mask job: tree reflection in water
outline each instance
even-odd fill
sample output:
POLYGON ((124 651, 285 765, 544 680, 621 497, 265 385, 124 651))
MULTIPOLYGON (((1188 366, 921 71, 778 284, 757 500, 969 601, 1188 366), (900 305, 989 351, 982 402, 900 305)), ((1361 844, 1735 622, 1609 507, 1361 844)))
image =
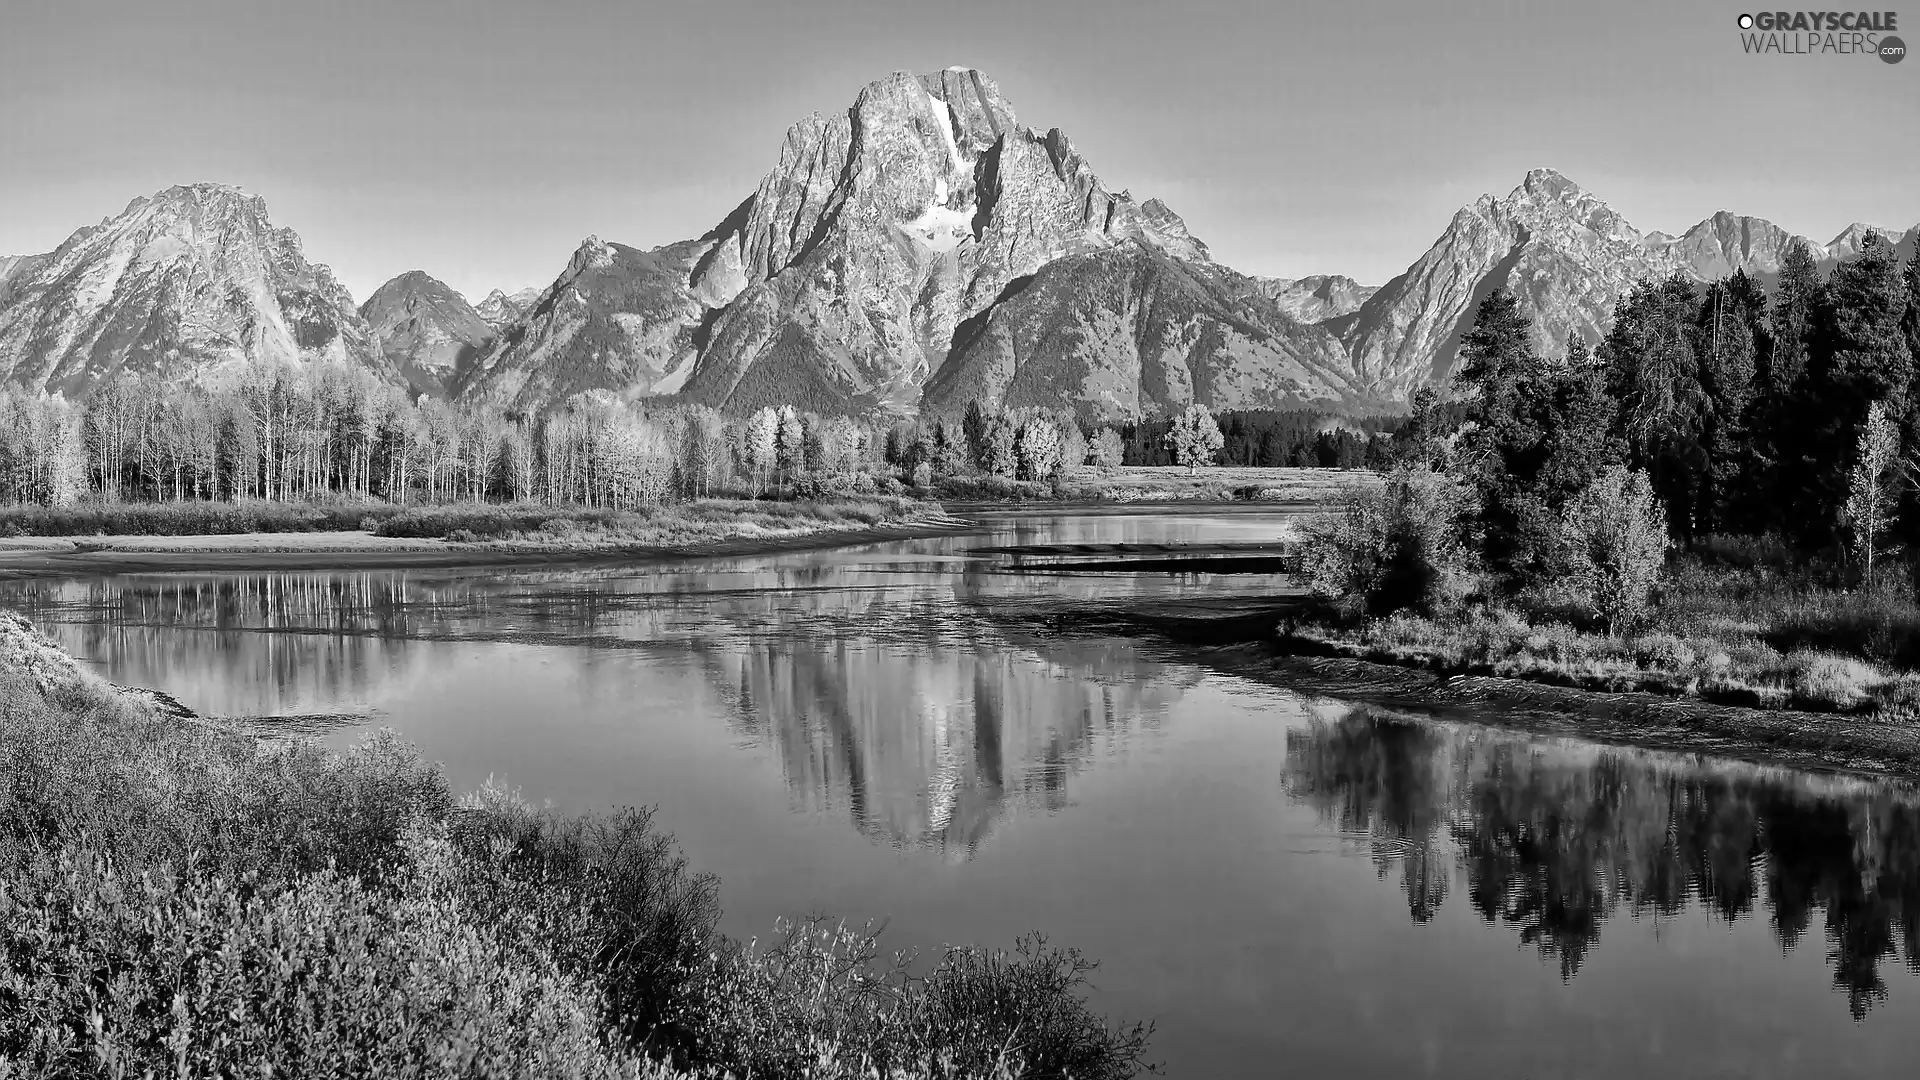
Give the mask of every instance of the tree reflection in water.
POLYGON ((1671 915, 1698 904, 1727 921, 1750 917, 1763 907, 1783 948, 1794 948, 1821 919, 1831 968, 1856 1020, 1887 995, 1881 965, 1897 961, 1920 973, 1920 797, 1909 787, 1703 758, 1538 738, 1469 726, 1418 722, 1361 708, 1331 722, 1319 719, 1288 735, 1287 789, 1345 834, 1364 837, 1383 878, 1397 868, 1413 920, 1429 921, 1458 882, 1471 906, 1488 922, 1508 925, 1571 980, 1601 938, 1602 927, 1615 913, 1671 915))

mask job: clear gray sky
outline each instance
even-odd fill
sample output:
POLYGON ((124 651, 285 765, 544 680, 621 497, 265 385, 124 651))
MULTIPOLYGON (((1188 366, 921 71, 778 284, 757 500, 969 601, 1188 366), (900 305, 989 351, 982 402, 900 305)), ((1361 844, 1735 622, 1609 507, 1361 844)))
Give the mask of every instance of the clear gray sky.
MULTIPOLYGON (((1530 167, 1550 164, 1608 201, 1642 229, 1676 232, 1723 206, 1826 240, 1854 219, 1903 228, 1920 217, 1920 58, 1889 66, 1871 57, 1743 55, 1735 2, 1351 2, 947 0, 682 0, 673 3, 551 2, 0 0, 0 253, 42 252, 142 195, 179 182, 222 181, 254 191, 360 299, 393 274, 420 267, 478 300, 489 288, 547 284, 587 233, 644 248, 701 234, 751 191, 775 161, 785 127, 808 112, 846 109, 862 85, 889 72, 972 65, 994 77, 1028 126, 1064 128, 1109 186, 1167 200, 1223 261, 1248 272, 1287 276, 1334 271, 1377 284, 1406 268, 1464 202, 1510 190, 1530 167)), ((1898 28, 1920 45, 1920 6, 1898 28)))

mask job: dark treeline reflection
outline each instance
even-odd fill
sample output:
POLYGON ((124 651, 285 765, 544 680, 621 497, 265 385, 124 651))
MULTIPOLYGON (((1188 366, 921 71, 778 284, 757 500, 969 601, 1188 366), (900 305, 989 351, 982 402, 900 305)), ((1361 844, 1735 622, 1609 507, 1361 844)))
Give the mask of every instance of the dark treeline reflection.
POLYGON ((1671 915, 1700 904, 1727 920, 1765 916, 1783 947, 1794 948, 1815 931, 1823 936, 1835 980, 1856 1019, 1887 995, 1882 966, 1902 963, 1920 973, 1920 801, 1904 787, 1675 755, 1535 739, 1472 727, 1419 723, 1357 710, 1334 722, 1316 721, 1288 735, 1288 791, 1346 834, 1364 837, 1383 878, 1397 872, 1414 921, 1427 921, 1446 901, 1466 902, 1487 921, 1511 926, 1570 979, 1600 942, 1605 921, 1619 913, 1671 915))
MULTIPOLYGON (((577 686, 600 684, 638 713, 660 698, 643 688, 691 680, 703 686, 708 718, 776 751, 796 807, 846 816, 861 833, 881 843, 935 849, 957 859, 973 854, 996 821, 1018 806, 1053 811, 1067 804, 1067 780, 1094 757, 1123 751, 1198 674, 1148 662, 1128 643, 1024 638, 1000 614, 1113 590, 1114 579, 1004 574, 994 562, 953 552, 875 555, 855 564, 832 552, 712 561, 687 569, 644 573, 609 567, 480 574, 445 571, 313 572, 153 575, 0 583, 0 605, 20 609, 74 654, 101 661, 111 679, 165 689, 202 713, 247 717, 383 708, 473 646, 553 649, 555 699, 578 700, 577 686)), ((462 669, 475 685, 442 688, 485 710, 484 673, 462 669)), ((1139 586, 1169 597, 1202 591, 1200 584, 1156 577, 1139 586)), ((505 772, 537 772, 537 763, 501 764, 505 772)), ((406 715, 382 716, 405 730, 406 715)))

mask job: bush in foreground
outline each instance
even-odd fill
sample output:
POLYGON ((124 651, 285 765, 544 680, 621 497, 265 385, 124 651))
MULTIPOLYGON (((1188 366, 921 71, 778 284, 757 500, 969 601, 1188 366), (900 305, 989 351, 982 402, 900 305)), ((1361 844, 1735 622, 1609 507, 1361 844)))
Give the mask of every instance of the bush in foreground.
POLYGON ((303 743, 265 743, 209 725, 164 719, 85 674, 16 616, 0 612, 0 1077, 195 1075, 281 1074, 457 1077, 860 1076, 1128 1077, 1139 1071, 1147 1029, 1109 1029, 1080 1000, 1087 962, 1030 938, 1014 953, 953 949, 925 975, 898 961, 881 963, 874 935, 809 922, 785 929, 771 946, 740 945, 718 934, 713 879, 694 873, 642 811, 574 819, 532 809, 498 790, 455 799, 440 774, 387 734, 337 756, 303 743))

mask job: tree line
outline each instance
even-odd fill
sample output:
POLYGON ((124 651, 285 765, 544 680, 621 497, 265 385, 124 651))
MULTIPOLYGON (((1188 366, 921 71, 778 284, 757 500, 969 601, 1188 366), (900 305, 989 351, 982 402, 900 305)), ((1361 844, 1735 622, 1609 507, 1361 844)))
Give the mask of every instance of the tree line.
POLYGON ((1788 249, 1772 296, 1745 271, 1702 286, 1682 275, 1640 283, 1616 305, 1610 330, 1595 348, 1574 335, 1562 357, 1544 356, 1530 344, 1530 322, 1511 293, 1496 291, 1479 305, 1448 398, 1431 388, 1416 393, 1410 414, 1391 437, 1399 473, 1375 502, 1322 529, 1319 588, 1381 607, 1442 605, 1471 575, 1453 572, 1464 555, 1507 591, 1580 580, 1590 601, 1617 624, 1637 617, 1670 547, 1690 548, 1712 534, 1776 535, 1805 552, 1829 551, 1863 572, 1920 539, 1920 477, 1906 452, 1920 436, 1920 252, 1903 267, 1892 245, 1875 236, 1824 276, 1804 240, 1788 249))
MULTIPOLYGON (((1223 439, 1216 459, 1220 465, 1250 467, 1388 468, 1392 463, 1391 436, 1404 421, 1396 416, 1349 418, 1318 410, 1298 409, 1290 410, 1227 410, 1214 415, 1223 439)), ((1121 425, 1117 429, 1123 445, 1122 465, 1163 466, 1178 463, 1168 439, 1174 416, 1121 425)))
POLYGON ((1891 244, 1871 236, 1859 252, 1823 276, 1804 240, 1788 249, 1772 298, 1744 271, 1702 287, 1680 276, 1639 285, 1617 305, 1611 329, 1593 354, 1576 338, 1561 361, 1541 359, 1527 344, 1526 324, 1511 296, 1499 293, 1482 304, 1462 358, 1461 386, 1475 397, 1465 412, 1474 429, 1462 441, 1468 470, 1483 498, 1490 554, 1498 568, 1527 577, 1554 570, 1545 523, 1609 466, 1640 473, 1664 511, 1673 543, 1688 548, 1708 534, 1777 534, 1807 550, 1870 553, 1882 537, 1862 546, 1862 530, 1878 530, 1907 545, 1920 537, 1920 495, 1901 451, 1920 436, 1920 252, 1903 269, 1891 244), (1861 483, 1879 498, 1849 498, 1862 465, 1861 483))
POLYGON ((116 372, 80 401, 0 387, 0 502, 66 505, 89 497, 124 500, 377 498, 397 503, 474 500, 523 501, 633 509, 671 498, 760 491, 808 476, 838 476, 850 487, 874 488, 886 425, 769 409, 735 420, 701 405, 651 408, 599 391, 578 395, 551 412, 530 419, 426 397, 416 400, 362 370, 342 365, 251 367, 230 385, 215 388, 171 383, 151 374, 116 372))

